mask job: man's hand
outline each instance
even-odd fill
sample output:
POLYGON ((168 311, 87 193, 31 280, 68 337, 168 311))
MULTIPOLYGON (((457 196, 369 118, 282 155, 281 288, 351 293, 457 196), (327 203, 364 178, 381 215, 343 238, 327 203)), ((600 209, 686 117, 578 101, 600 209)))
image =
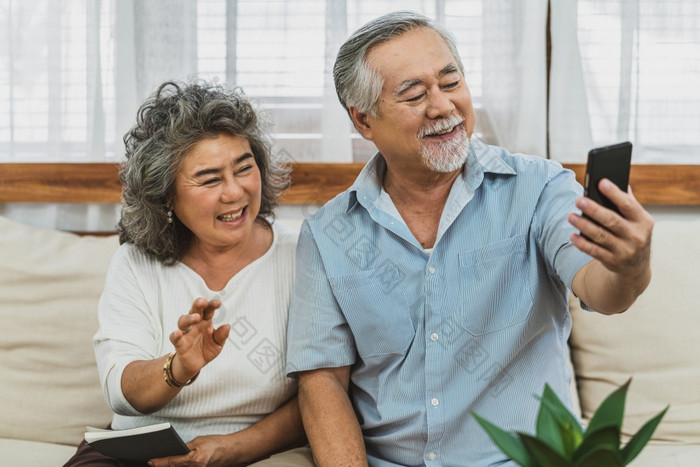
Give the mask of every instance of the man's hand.
POLYGON ((593 257, 596 261, 587 265, 575 277, 572 286, 574 293, 592 308, 605 314, 622 312, 630 306, 636 298, 647 286, 651 278, 650 260, 651 238, 654 222, 651 216, 636 199, 630 188, 626 194, 606 178, 599 183, 599 190, 617 206, 621 214, 616 213, 585 197, 577 200, 576 205, 589 219, 572 212, 568 217, 569 222, 584 235, 572 234, 571 241, 577 248, 593 257))
POLYGON ((616 213, 587 198, 580 198, 575 205, 593 221, 573 213, 569 215, 569 222, 580 230, 587 238, 577 234, 572 235, 571 240, 576 247, 598 260, 610 270, 614 272, 624 273, 631 269, 635 270, 649 261, 650 253, 651 235, 654 223, 651 216, 634 197, 630 190, 626 194, 606 178, 599 183, 599 190, 617 206, 622 215, 616 213))

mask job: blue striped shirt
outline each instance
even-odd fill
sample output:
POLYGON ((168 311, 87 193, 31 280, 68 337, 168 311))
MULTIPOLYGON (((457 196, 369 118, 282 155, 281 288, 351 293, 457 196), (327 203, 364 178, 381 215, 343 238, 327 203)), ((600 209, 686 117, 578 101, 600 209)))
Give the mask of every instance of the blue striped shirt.
POLYGON ((538 399, 547 381, 565 403, 571 404, 569 388, 570 378, 566 355, 571 324, 567 304, 567 290, 579 269, 591 259, 568 242, 573 229, 565 219, 582 191, 573 174, 554 161, 511 153, 473 139, 465 170, 454 182, 440 220, 437 240, 431 253, 422 249, 380 186, 386 163, 378 154, 367 164, 352 187, 304 221, 297 250, 297 276, 290 309, 287 370, 290 375, 303 370, 352 365, 350 394, 364 435, 369 463, 373 466, 431 466, 500 465, 508 462, 471 415, 472 411, 510 431, 534 432, 538 399))

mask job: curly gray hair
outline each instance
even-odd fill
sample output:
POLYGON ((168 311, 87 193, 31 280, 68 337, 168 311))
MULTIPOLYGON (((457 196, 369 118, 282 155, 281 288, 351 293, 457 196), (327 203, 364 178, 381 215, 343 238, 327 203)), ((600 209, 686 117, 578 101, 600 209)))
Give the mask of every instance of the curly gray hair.
POLYGON ((173 264, 182 258, 193 240, 193 233, 176 219, 170 224, 167 217, 168 205, 175 195, 175 180, 186 154, 200 140, 224 134, 245 138, 249 143, 261 175, 261 205, 258 218, 274 218, 273 209, 277 206, 279 197, 290 184, 289 169, 272 151, 272 143, 268 131, 268 122, 254 108, 241 89, 198 80, 187 83, 165 82, 143 104, 137 112, 137 122, 124 137, 126 157, 120 168, 120 177, 123 187, 121 216, 118 225, 120 243, 129 242, 146 254, 166 264, 173 264))
POLYGON ((396 11, 377 18, 367 23, 359 29, 340 47, 333 70, 334 79, 337 95, 343 107, 347 110, 351 107, 357 108, 361 112, 377 118, 376 106, 383 86, 383 78, 367 64, 366 59, 367 53, 374 47, 391 39, 417 28, 427 28, 433 30, 441 36, 449 48, 460 70, 464 75, 464 69, 453 36, 445 29, 425 16, 409 11, 396 11))

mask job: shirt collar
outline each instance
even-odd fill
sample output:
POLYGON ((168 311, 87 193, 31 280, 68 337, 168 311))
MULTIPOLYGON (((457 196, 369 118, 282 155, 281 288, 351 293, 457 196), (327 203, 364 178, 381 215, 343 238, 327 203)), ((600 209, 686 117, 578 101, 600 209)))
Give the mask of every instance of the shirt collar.
MULTIPOLYGON (((474 186, 469 182, 479 178, 478 184, 483 177, 483 173, 492 173, 502 175, 517 175, 516 171, 501 158, 496 147, 487 145, 475 136, 470 139, 469 155, 466 164, 466 168, 458 179, 459 183, 474 186)), ((346 212, 350 212, 358 203, 367 209, 373 204, 380 195, 383 177, 386 170, 386 163, 381 153, 377 152, 366 164, 349 190, 350 195, 346 212)))
POLYGON ((474 136, 470 141, 470 150, 469 157, 475 156, 474 157, 482 168, 483 172, 488 173, 492 173, 506 175, 517 175, 516 171, 501 158, 499 154, 499 148, 495 146, 491 146, 486 144, 474 136))

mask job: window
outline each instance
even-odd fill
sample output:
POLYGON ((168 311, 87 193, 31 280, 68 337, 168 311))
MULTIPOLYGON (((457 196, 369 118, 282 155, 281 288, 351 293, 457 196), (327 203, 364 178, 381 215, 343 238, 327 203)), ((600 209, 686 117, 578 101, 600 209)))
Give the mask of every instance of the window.
POLYGON ((700 3, 690 0, 581 0, 577 2, 457 0, 293 0, 153 0, 138 2, 111 0, 0 0, 0 161, 118 160, 123 152, 122 137, 134 121, 137 106, 165 79, 207 78, 238 85, 270 112, 277 149, 296 161, 365 161, 375 149, 358 135, 337 100, 330 73, 338 47, 352 31, 371 18, 396 9, 411 9, 437 19, 455 35, 477 111, 477 132, 488 142, 502 145, 511 150, 546 155, 549 135, 551 157, 564 161, 583 161, 589 147, 630 139, 635 145, 635 162, 698 163, 700 147, 700 87, 700 3), (545 37, 548 3, 552 9, 552 72, 547 102, 546 50, 545 37))
MULTIPOLYGON (((560 54, 576 52, 561 47, 557 56, 557 44, 553 44, 553 69, 553 74, 562 80, 553 84, 554 89, 561 83, 569 89, 567 94, 555 94, 552 102, 554 118, 569 119, 571 125, 553 130, 553 157, 563 160, 584 162, 587 147, 628 140, 634 142, 633 163, 700 163, 700 89, 697 85, 700 80, 700 5, 697 1, 621 0, 579 0, 576 12, 578 49, 580 53, 580 69, 569 66, 560 54), (589 137, 572 150, 570 144, 571 134, 583 130, 589 137), (575 78, 574 73, 581 73, 582 81, 575 78)), ((553 21, 562 20, 568 13, 558 9, 553 21)), ((560 23, 553 28, 566 27, 560 23)))
MULTIPOLYGON (((483 89, 482 55, 488 52, 485 24, 517 16, 482 0, 347 1, 319 0, 290 1, 224 0, 121 2, 114 0, 38 0, 34 3, 6 0, 0 3, 3 41, 0 47, 0 161, 117 160, 122 152, 122 137, 134 120, 137 107, 163 80, 199 77, 227 82, 241 87, 271 115, 277 147, 295 161, 363 161, 370 157, 375 148, 355 132, 346 114, 338 102, 330 74, 337 50, 349 33, 373 17, 397 9, 410 9, 438 19, 455 33, 476 107, 481 108, 483 89)), ((481 131, 495 139, 489 117, 485 114, 481 131)), ((495 46, 502 52, 513 47, 503 42, 495 46)))

